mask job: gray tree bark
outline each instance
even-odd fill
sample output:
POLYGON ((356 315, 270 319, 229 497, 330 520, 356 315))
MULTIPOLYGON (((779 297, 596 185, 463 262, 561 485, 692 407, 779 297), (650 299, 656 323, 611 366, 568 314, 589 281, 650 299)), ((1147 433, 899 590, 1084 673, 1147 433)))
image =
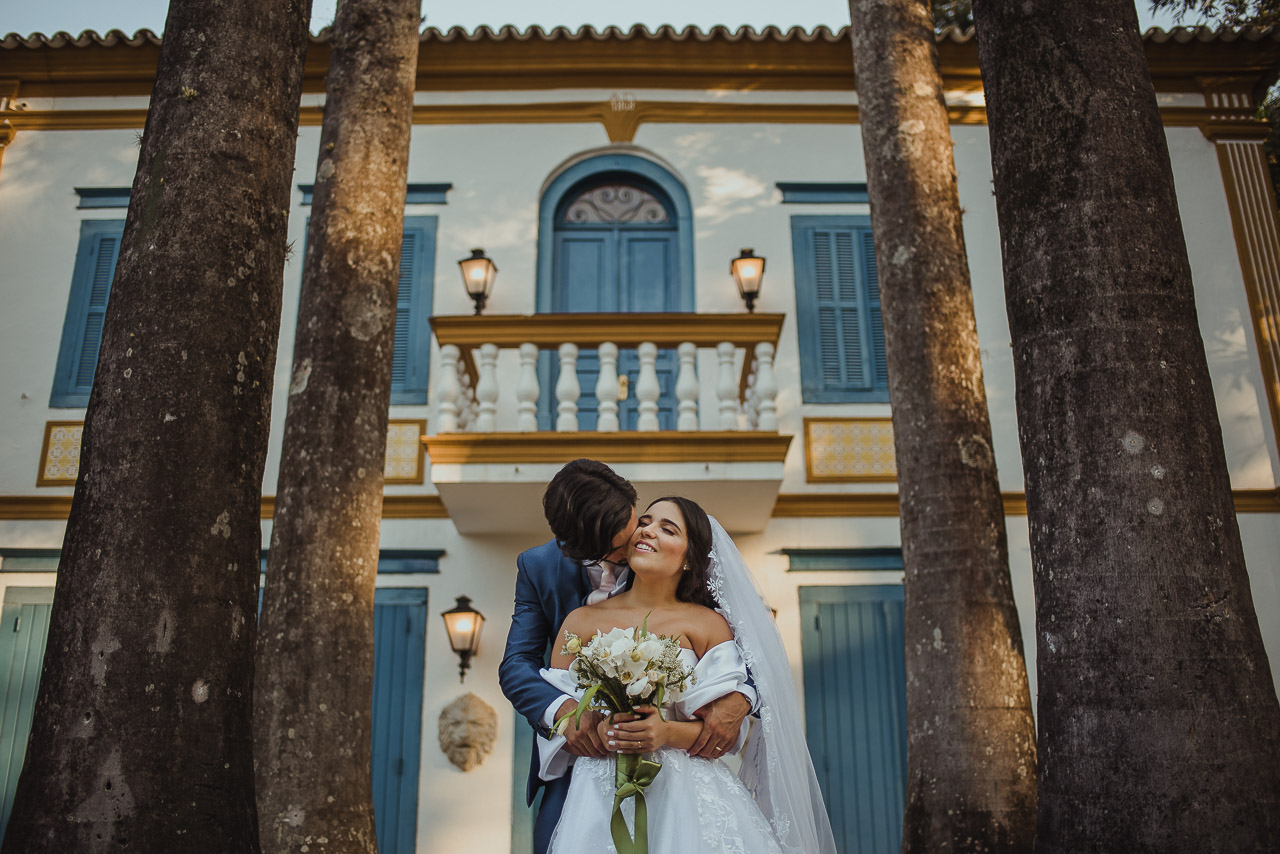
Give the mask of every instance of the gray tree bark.
POLYGON ((903 852, 973 851, 1030 852, 1034 836, 1036 745, 1019 621, 1012 595, 1003 511, 982 372, 950 134, 929 7, 923 0, 850 0, 853 52, 880 283, 897 463, 905 573, 908 748, 907 801, 903 832, 903 852))
POLYGON ((1040 780, 1037 844, 1039 852, 1274 851, 1280 847, 1280 713, 1251 598, 1163 128, 1131 3, 1072 0, 1001 2, 974 2, 990 130, 1030 527, 1037 614, 1040 780))
POLYGON ((374 585, 378 561, 385 450, 413 96, 418 52, 419 0, 344 0, 337 12, 306 259, 258 652, 259 682, 254 711, 256 765, 263 851, 377 852, 370 774, 374 585))
POLYGON ((176 0, 170 6, 83 436, 80 471, 63 547, 41 684, 25 764, 4 842, 4 852, 258 852, 252 763, 251 713, 261 494, 280 313, 287 217, 310 3, 236 0, 210 4, 176 0))

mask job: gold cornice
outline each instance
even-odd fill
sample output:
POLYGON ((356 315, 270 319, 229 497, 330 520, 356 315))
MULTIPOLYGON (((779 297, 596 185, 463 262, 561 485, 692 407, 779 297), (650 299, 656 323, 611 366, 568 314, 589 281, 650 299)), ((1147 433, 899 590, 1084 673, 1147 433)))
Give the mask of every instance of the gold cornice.
POLYGON ((721 431, 664 432, 573 433, 477 433, 440 434, 422 437, 432 464, 511 464, 564 463, 584 457, 611 463, 624 462, 783 462, 792 437, 773 433, 721 431))
MULTIPOLYGON (((415 83, 419 91, 520 90, 575 88, 635 89, 640 88, 851 91, 855 85, 850 40, 841 33, 807 37, 777 32, 746 36, 725 31, 704 32, 691 37, 672 30, 644 36, 613 32, 582 36, 548 33, 505 34, 482 31, 463 37, 429 31, 423 35, 415 83)), ((72 44, 27 42, 0 49, 0 76, 23 80, 25 94, 31 98, 150 94, 160 49, 158 40, 81 39, 72 44)), ((1275 38, 1188 38, 1162 33, 1143 39, 1147 63, 1158 91, 1193 91, 1199 79, 1241 78, 1263 86, 1273 73, 1280 47, 1275 38)), ((976 40, 968 34, 939 36, 936 53, 946 89, 980 89, 976 40)), ((304 65, 304 92, 323 92, 331 50, 328 39, 312 38, 304 65)))
MULTIPOLYGON (((64 521, 68 518, 72 502, 72 495, 54 496, 0 496, 0 520, 53 520, 64 521)), ((441 499, 435 495, 384 495, 382 518, 448 518, 441 499)), ((274 496, 264 496, 261 503, 260 517, 267 520, 273 516, 275 500, 274 496)))
POLYGON ((744 313, 729 314, 661 312, 654 313, 565 313, 531 315, 447 315, 430 317, 429 322, 440 345, 452 344, 462 348, 475 348, 487 343, 507 348, 533 343, 544 349, 553 349, 568 341, 583 347, 596 347, 609 341, 621 347, 635 346, 645 341, 670 349, 688 341, 700 347, 713 347, 722 342, 748 347, 764 341, 777 344, 785 318, 784 314, 744 313))
MULTIPOLYGON (((844 104, 730 103, 714 101, 635 101, 618 110, 610 101, 569 101, 532 103, 415 105, 412 117, 415 125, 552 124, 601 124, 612 142, 631 142, 639 126, 646 123, 723 124, 856 124, 861 120, 857 105, 844 104)), ((32 110, 0 112, 0 120, 10 127, 9 136, 17 131, 143 129, 147 113, 146 108, 80 110, 32 110)), ((1162 122, 1168 127, 1197 126, 1210 138, 1265 138, 1267 125, 1242 113, 1206 107, 1175 107, 1161 107, 1162 122)), ((951 125, 986 125, 985 107, 954 105, 947 107, 951 125)), ((324 108, 308 105, 300 110, 300 125, 321 126, 324 108)))
MULTIPOLYGON (((383 495, 382 508, 382 518, 427 518, 442 519, 449 518, 442 501, 438 495, 396 495, 383 495)), ((262 496, 261 519, 270 519, 274 516, 275 496, 262 496)))
MULTIPOLYGON (((899 511, 898 496, 892 493, 861 493, 785 494, 779 495, 772 514, 774 518, 827 517, 896 517, 899 511)), ((1235 513, 1280 513, 1280 488, 1232 490, 1235 513)), ((1003 492, 1002 499, 1005 516, 1027 516, 1026 496, 1023 492, 1003 492)))
MULTIPOLYGON (((772 514, 773 518, 824 517, 893 517, 898 515, 898 496, 891 493, 853 493, 787 494, 779 494, 772 514)), ((72 496, 0 496, 0 520, 43 520, 66 521, 71 507, 72 496)), ((438 495, 385 495, 383 502, 383 518, 418 518, 443 519, 449 516, 438 495)), ((1236 513, 1280 514, 1280 488, 1233 490, 1233 500, 1236 513)), ((1026 516, 1025 494, 1016 492, 1002 493, 1006 516, 1026 516)), ((274 508, 274 496, 263 496, 261 518, 270 518, 274 508)), ((519 462, 538 462, 523 457, 519 462)), ((720 434, 740 437, 747 434, 720 434)), ((531 434, 505 434, 526 437, 531 434)), ((583 434, 561 434, 571 436, 583 434)))

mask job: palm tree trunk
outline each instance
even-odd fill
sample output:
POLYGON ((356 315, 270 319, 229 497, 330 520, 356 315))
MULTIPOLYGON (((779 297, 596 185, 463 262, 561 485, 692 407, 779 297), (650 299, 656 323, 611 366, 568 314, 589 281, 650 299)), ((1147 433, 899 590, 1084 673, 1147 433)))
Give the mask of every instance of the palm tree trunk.
POLYGON ((928 4, 919 0, 850 0, 853 51, 881 291, 898 473, 905 575, 908 748, 907 798, 903 852, 971 851, 1030 852, 1034 833, 1036 746, 1020 628, 1011 588, 1003 510, 994 455, 959 206, 952 146, 928 4))
POLYGON ((250 730, 261 496, 279 322, 290 189, 310 3, 228 0, 216 5, 175 0, 170 7, 83 436, 80 473, 66 532, 32 733, 4 844, 4 852, 258 851, 250 730))
POLYGON ((258 652, 259 682, 254 715, 263 851, 377 852, 370 775, 374 584, 378 561, 384 463, 413 94, 418 50, 419 0, 344 0, 337 13, 308 245, 258 652))
POLYGON ((1036 588, 1040 749, 1039 852, 1280 850, 1280 711, 1252 603, 1164 133, 1131 2, 974 2, 990 129, 1036 588))

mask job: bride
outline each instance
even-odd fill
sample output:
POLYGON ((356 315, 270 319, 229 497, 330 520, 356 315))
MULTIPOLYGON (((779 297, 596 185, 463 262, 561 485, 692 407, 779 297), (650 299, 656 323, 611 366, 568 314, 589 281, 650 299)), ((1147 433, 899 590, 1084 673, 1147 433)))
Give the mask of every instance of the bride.
MULTIPOLYGON (((567 632, 587 640, 596 633, 646 624, 652 634, 679 636, 685 665, 693 665, 695 681, 677 701, 664 704, 663 720, 652 707, 641 707, 637 716, 616 716, 600 723, 601 740, 614 752, 646 755, 663 766, 647 790, 649 854, 835 854, 835 844, 801 728, 791 672, 781 638, 737 548, 722 527, 689 498, 671 497, 655 500, 640 518, 629 548, 629 565, 635 577, 631 590, 570 613, 563 621, 544 680, 578 698, 583 692, 568 669, 572 659, 564 650, 567 632), (731 752, 742 752, 741 772, 735 776, 725 761, 688 755, 703 726, 693 712, 715 699, 743 688, 749 670, 758 700, 756 731, 749 733, 748 717, 731 752)), ((610 829, 615 790, 614 757, 573 757, 563 750, 565 737, 539 738, 540 777, 550 781, 575 765, 563 811, 551 841, 550 854, 603 854, 615 851, 610 829)), ((630 832, 634 832, 635 798, 627 798, 621 807, 630 832)))

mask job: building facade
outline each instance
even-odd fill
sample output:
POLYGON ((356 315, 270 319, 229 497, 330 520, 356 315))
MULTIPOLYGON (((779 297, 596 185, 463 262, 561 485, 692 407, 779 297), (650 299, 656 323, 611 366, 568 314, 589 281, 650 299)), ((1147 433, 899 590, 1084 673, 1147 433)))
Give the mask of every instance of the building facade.
MULTIPOLYGON (((638 486, 642 502, 673 491, 698 499, 736 535, 787 640, 809 740, 842 845, 864 852, 896 850, 905 768, 902 561, 879 295, 849 41, 841 32, 715 31, 426 31, 421 44, 410 159, 380 562, 374 747, 381 851, 528 851, 532 821, 522 793, 531 733, 501 697, 496 674, 512 604, 516 554, 549 538, 539 502, 542 487, 563 462, 583 455, 607 461, 638 486), (441 709, 468 691, 497 711, 497 740, 480 766, 466 773, 451 764, 436 739, 441 709), (464 685, 438 615, 468 595, 488 621, 464 685), (481 246, 501 270, 483 316, 476 317, 454 263, 481 246), (746 312, 728 269, 745 246, 768 262, 754 313, 746 312)), ((0 784, 6 820, 31 714, 58 557, 77 471, 79 439, 159 45, 147 31, 4 39, 0 49, 0 506, 0 751, 8 769, 0 784)), ((1151 31, 1144 40, 1166 132, 1255 603, 1274 672, 1280 659, 1280 257, 1280 231, 1253 107, 1280 70, 1280 35, 1151 31)), ((951 31, 938 38, 1010 549, 1009 554, 1034 696, 1036 640, 1028 536, 985 111, 974 40, 951 31)), ((323 33, 308 52, 287 265, 263 510, 263 549, 268 546, 328 54, 323 33)))

